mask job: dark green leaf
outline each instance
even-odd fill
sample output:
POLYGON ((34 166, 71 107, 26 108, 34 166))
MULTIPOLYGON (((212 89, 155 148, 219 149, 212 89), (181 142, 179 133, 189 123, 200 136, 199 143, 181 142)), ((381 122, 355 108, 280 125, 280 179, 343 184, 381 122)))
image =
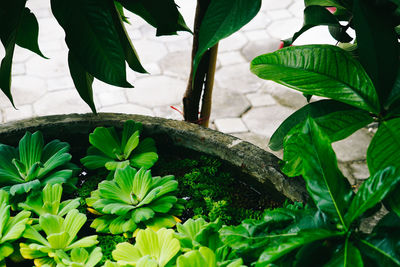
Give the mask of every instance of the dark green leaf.
POLYGON ((17 34, 16 40, 16 44, 33 52, 45 58, 46 58, 42 53, 39 48, 38 41, 39 26, 36 18, 32 12, 27 8, 25 8, 20 22, 17 34))
POLYGON ((157 29, 156 36, 167 35, 171 35, 176 34, 177 31, 190 31, 186 25, 173 0, 138 0, 134 1, 128 0, 118 0, 125 8, 141 17, 157 29))
POLYGON ((273 150, 278 150, 283 148, 283 140, 292 128, 305 120, 308 116, 312 117, 328 136, 331 141, 334 142, 345 138, 349 136, 357 130, 372 122, 373 120, 369 113, 340 102, 332 100, 323 100, 311 103, 298 110, 286 119, 273 134, 270 140, 269 147, 273 150))
POLYGON ((363 267, 364 265, 361 255, 361 254, 358 248, 352 244, 348 237, 345 242, 345 244, 344 248, 335 253, 332 257, 332 260, 325 265, 323 266, 326 267, 359 267, 363 267))
POLYGON ((36 180, 31 181, 24 183, 14 185, 10 187, 10 193, 11 195, 27 193, 28 192, 31 190, 37 190, 39 189, 41 185, 40 181, 36 179, 36 180))
POLYGON ((294 262, 292 259, 290 266, 293 267, 316 266, 324 266, 331 257, 332 255, 332 248, 326 245, 327 244, 323 241, 317 241, 306 245, 299 249, 299 250, 296 254, 294 262), (316 254, 319 257, 315 257, 316 254))
POLYGON ((308 192, 319 209, 337 219, 346 229, 347 225, 344 220, 344 215, 347 209, 353 193, 348 182, 339 169, 337 163, 336 156, 331 146, 331 142, 325 133, 321 130, 313 119, 309 118, 302 125, 298 131, 289 133, 289 136, 285 142, 284 159, 287 162, 282 170, 283 171, 290 174, 292 168, 298 170, 305 180, 308 192), (290 154, 291 159, 285 154, 288 147, 296 154, 290 154))
POLYGON ((373 175, 380 170, 390 166, 396 167, 399 173, 400 169, 400 118, 396 118, 388 121, 383 121, 380 125, 377 132, 373 138, 369 146, 367 153, 367 157, 368 167, 372 175, 373 175))
POLYGON ((399 65, 399 50, 398 39, 392 19, 391 13, 392 11, 388 5, 380 5, 372 1, 353 0, 353 12, 354 16, 353 21, 356 33, 357 42, 360 61, 374 84, 379 97, 379 102, 383 108, 392 88, 396 78, 399 65))
POLYGON ((69 51, 68 56, 68 61, 70 73, 73 80, 75 86, 81 98, 88 104, 92 111, 92 112, 96 114, 96 108, 93 99, 93 94, 92 85, 94 80, 93 76, 86 71, 72 53, 73 52, 69 51))
POLYGON ((202 21, 199 33, 199 40, 198 49, 193 62, 193 73, 195 74, 202 57, 205 52, 216 44, 222 39, 227 37, 241 28, 256 16, 261 7, 261 0, 212 0, 209 5, 202 21))
POLYGON ((139 58, 135 49, 131 41, 128 36, 122 21, 121 15, 111 1, 109 3, 112 14, 113 22, 114 20, 114 25, 116 29, 123 49, 125 55, 125 59, 132 70, 136 71, 140 73, 147 73, 147 72, 143 67, 140 62, 139 58))
POLYGON ((330 238, 337 237, 343 235, 343 233, 330 231, 322 229, 314 229, 312 230, 304 230, 297 233, 288 233, 277 235, 261 254, 256 266, 265 266, 270 263, 273 263, 274 261, 298 248, 313 242, 320 240, 325 240, 330 238))
POLYGON ((371 81, 359 62, 352 58, 350 54, 342 49, 331 45, 308 45, 300 46, 288 47, 269 54, 259 56, 254 59, 251 64, 251 71, 261 78, 274 81, 304 93, 331 98, 368 111, 378 113, 380 109, 378 98, 373 85, 371 81))
POLYGON ((11 74, 12 62, 17 36, 18 29, 21 19, 23 15, 26 0, 17 0, 13 1, 0 1, 0 39, 5 49, 5 56, 1 62, 0 69, 0 88, 14 106, 11 90, 11 74))
MULTIPOLYGON (((374 260, 375 266, 381 267, 385 267, 400 266, 400 260, 396 254, 396 250, 398 249, 398 244, 394 244, 393 244, 386 239, 381 240, 361 240, 360 243, 361 250, 365 256, 374 260), (397 245, 397 249, 396 246, 397 245)), ((400 240, 398 238, 397 242, 400 240)))
MULTIPOLYGON (((299 31, 294 34, 292 38, 285 40, 285 46, 290 45, 302 34, 308 30, 316 26, 320 26, 322 25, 329 26, 339 31, 341 31, 342 26, 334 15, 329 11, 325 7, 317 5, 312 5, 306 7, 304 11, 304 22, 302 27, 299 31)), ((351 41, 352 39, 347 33, 341 32, 347 41, 351 41)))
POLYGON ((377 172, 371 177, 364 182, 360 187, 357 193, 353 199, 345 217, 345 222, 349 225, 366 211, 374 206, 384 199, 387 194, 392 190, 400 180, 400 174, 396 174, 393 167, 386 168, 377 172))
POLYGON ((109 84, 124 87, 132 87, 126 80, 125 58, 124 51, 121 45, 118 33, 114 26, 111 11, 108 5, 109 0, 72 0, 68 1, 58 0, 51 0, 52 11, 61 26, 63 27, 66 34, 66 42, 70 50, 75 57, 86 71, 96 78, 109 84))

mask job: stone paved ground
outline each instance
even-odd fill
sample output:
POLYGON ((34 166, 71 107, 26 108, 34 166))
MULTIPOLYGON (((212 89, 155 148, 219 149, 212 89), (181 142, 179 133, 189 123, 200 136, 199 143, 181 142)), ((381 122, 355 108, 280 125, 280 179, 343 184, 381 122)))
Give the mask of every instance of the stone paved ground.
MULTIPOLYGON (((281 122, 294 111, 307 103, 301 94, 269 81, 264 81, 251 74, 249 70, 249 63, 255 56, 276 50, 279 45, 279 40, 290 37, 302 24, 303 0, 263 0, 262 10, 255 19, 240 31, 220 43, 215 87, 213 99, 212 128, 242 138, 268 150, 267 146, 269 138, 281 122)), ((141 19, 131 14, 127 14, 133 24, 126 28, 140 56, 143 64, 152 75, 144 75, 128 71, 128 80, 136 87, 132 89, 122 89, 99 82, 94 83, 95 103, 100 112, 134 113, 182 120, 181 114, 170 108, 171 104, 181 110, 181 99, 184 92, 189 71, 191 42, 191 34, 181 33, 177 36, 155 38, 155 30, 141 19)), ((79 98, 69 74, 67 63, 67 52, 63 32, 49 10, 49 1, 39 0, 29 0, 28 5, 38 17, 40 28, 39 41, 42 52, 51 59, 43 59, 28 51, 17 48, 14 57, 12 88, 17 109, 13 108, 4 95, 0 96, 1 121, 4 122, 44 115, 70 113, 85 113, 90 111, 86 104, 79 98)), ((340 166, 354 184, 355 180, 369 177, 365 162, 366 149, 371 137, 367 129, 362 129, 346 140, 333 144, 340 161, 340 166)), ((334 43, 326 28, 318 28, 310 31, 297 40, 295 44, 320 43, 334 43)), ((189 26, 192 27, 196 0, 179 0, 178 3, 189 26)), ((0 57, 5 54, 1 46, 0 57)))

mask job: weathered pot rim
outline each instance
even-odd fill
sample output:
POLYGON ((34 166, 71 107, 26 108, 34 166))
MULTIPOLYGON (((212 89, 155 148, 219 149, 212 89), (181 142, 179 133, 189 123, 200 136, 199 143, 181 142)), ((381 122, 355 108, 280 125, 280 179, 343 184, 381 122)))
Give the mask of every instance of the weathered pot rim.
POLYGON ((56 115, 38 117, 5 123, 0 128, 0 142, 5 143, 15 142, 27 131, 33 131, 40 130, 44 132, 48 131, 53 132, 57 136, 66 132, 87 133, 91 132, 95 127, 102 126, 112 126, 121 127, 126 120, 132 120, 143 123, 145 135, 167 135, 170 141, 175 145, 195 150, 201 152, 213 155, 237 167, 241 168, 243 172, 248 174, 253 177, 266 188, 270 189, 271 194, 282 197, 286 197, 294 201, 305 201, 307 197, 306 190, 302 179, 289 178, 282 174, 279 170, 278 164, 279 160, 276 156, 254 145, 233 136, 186 122, 154 117, 140 115, 112 113, 100 113, 96 115, 92 114, 78 114, 56 115))

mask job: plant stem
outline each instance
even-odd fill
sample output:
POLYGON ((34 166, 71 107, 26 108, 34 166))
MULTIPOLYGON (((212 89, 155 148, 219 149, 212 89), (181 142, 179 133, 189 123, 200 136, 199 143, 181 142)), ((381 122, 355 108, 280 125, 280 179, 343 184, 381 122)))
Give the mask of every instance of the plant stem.
POLYGON ((203 95, 201 111, 200 117, 201 121, 200 120, 200 125, 207 127, 209 126, 209 121, 211 112, 212 100, 212 96, 214 81, 216 66, 217 57, 218 51, 218 42, 217 44, 213 46, 210 50, 210 52, 208 68, 205 85, 203 95))
POLYGON ((193 42, 192 49, 192 61, 190 75, 187 86, 185 94, 183 98, 183 104, 184 120, 190 122, 194 123, 198 123, 202 120, 199 120, 199 110, 201 94, 202 94, 206 79, 209 67, 210 57, 210 51, 208 51, 203 55, 195 74, 193 72, 193 61, 198 49, 199 39, 199 34, 201 23, 203 19, 207 9, 210 3, 210 0, 197 0, 196 12, 194 24, 193 42))

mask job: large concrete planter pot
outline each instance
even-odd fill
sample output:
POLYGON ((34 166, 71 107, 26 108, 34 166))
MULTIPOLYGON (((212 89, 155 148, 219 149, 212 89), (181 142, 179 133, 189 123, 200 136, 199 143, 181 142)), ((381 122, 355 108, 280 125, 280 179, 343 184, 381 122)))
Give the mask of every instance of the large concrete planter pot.
POLYGON ((26 131, 42 131, 46 139, 58 139, 69 142, 74 153, 75 144, 85 145, 88 141, 88 135, 96 126, 109 126, 122 127, 123 123, 129 119, 143 123, 144 129, 143 134, 154 138, 158 147, 176 146, 197 151, 218 157, 236 167, 246 174, 248 178, 245 182, 252 186, 259 192, 268 194, 276 200, 282 200, 288 198, 294 201, 305 201, 307 194, 302 179, 288 178, 279 171, 278 164, 279 159, 273 155, 249 143, 232 136, 184 122, 146 116, 106 113, 97 115, 87 114, 80 115, 76 114, 48 116, 29 119, 3 124, 0 128, 0 143, 15 145, 26 131))

